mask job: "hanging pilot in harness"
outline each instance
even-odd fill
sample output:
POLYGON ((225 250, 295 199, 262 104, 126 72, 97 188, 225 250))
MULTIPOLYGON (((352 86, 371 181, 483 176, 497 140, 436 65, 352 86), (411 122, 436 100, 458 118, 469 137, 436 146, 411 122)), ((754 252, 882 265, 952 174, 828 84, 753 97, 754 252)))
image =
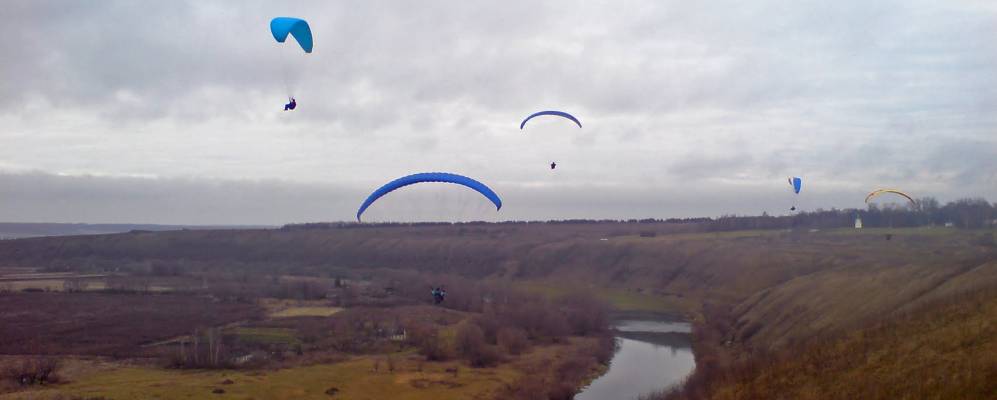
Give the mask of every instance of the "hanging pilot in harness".
POLYGON ((437 288, 432 289, 431 293, 433 297, 434 301, 434 304, 438 304, 442 303, 445 299, 446 294, 446 290, 439 287, 435 287, 437 288))

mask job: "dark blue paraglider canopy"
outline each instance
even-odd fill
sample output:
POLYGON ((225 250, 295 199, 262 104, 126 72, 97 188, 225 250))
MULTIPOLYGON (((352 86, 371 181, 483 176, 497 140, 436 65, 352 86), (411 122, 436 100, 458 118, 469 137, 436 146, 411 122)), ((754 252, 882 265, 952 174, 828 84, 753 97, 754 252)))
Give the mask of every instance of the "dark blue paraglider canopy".
POLYGON ((313 48, 313 40, 311 31, 307 22, 303 19, 287 17, 276 17, 270 22, 270 26, 272 34, 275 40, 283 44, 289 34, 295 38, 303 50, 307 53, 311 53, 313 48))
POLYGON ((439 172, 430 172, 428 173, 419 173, 402 177, 394 180, 382 186, 369 195, 357 211, 356 217, 359 223, 362 214, 366 209, 381 197, 393 191, 402 187, 418 183, 431 182, 437 182, 450 183, 462 185, 472 189, 478 192, 487 198, 495 205, 498 211, 502 206, 502 202, 498 195, 484 184, 471 178, 455 174, 439 172))
POLYGON ((521 122, 520 129, 524 128, 526 123, 533 118, 538 116, 547 115, 559 116, 570 120, 575 122, 581 129, 582 125, 578 119, 571 115, 566 112, 551 110, 537 112, 531 115, 526 118, 521 122))

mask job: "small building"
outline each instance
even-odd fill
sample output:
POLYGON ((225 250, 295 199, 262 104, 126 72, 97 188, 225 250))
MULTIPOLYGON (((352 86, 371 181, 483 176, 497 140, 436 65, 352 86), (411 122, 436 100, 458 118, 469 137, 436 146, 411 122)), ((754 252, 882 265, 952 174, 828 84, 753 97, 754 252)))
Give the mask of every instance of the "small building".
POLYGON ((395 330, 393 334, 389 336, 389 340, 399 342, 405 341, 407 338, 407 333, 403 328, 399 328, 395 330))
POLYGON ((856 229, 860 229, 863 227, 861 217, 857 216, 856 216, 854 224, 854 228, 856 229))

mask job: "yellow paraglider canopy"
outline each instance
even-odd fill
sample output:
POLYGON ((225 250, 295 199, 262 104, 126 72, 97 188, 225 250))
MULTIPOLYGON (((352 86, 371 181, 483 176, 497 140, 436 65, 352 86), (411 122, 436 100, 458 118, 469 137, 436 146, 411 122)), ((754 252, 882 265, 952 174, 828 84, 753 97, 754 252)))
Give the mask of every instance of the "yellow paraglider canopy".
POLYGON ((865 203, 869 203, 873 199, 883 194, 890 193, 895 194, 901 196, 905 198, 910 202, 913 207, 917 208, 918 206, 917 202, 909 195, 899 190, 893 189, 877 189, 868 194, 865 199, 865 203))

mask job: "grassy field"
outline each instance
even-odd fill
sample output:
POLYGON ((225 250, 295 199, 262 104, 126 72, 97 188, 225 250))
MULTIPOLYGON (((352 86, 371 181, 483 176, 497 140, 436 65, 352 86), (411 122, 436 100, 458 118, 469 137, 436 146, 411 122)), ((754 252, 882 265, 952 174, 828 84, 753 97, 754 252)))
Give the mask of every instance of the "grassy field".
POLYGON ((193 398, 246 399, 328 399, 330 389, 336 389, 335 398, 358 399, 408 399, 491 398, 505 384, 514 381, 519 373, 510 367, 475 369, 460 366, 456 363, 424 363, 422 372, 418 372, 419 362, 404 354, 398 354, 394 373, 388 371, 387 358, 361 358, 337 364, 300 367, 275 371, 248 372, 232 371, 183 371, 141 367, 125 367, 80 378, 79 381, 49 389, 0 396, 0 399, 53 399, 60 395, 91 397, 104 397, 108 399, 170 399, 193 398), (457 367, 457 375, 445 371, 457 367), (222 389, 225 393, 213 394, 216 389, 222 389), (375 363, 380 364, 375 372, 375 363))
POLYGON ((266 344, 300 344, 300 340, 296 337, 296 333, 292 329, 282 328, 236 327, 231 330, 240 340, 251 343, 266 344))
POLYGON ((259 301, 260 306, 267 310, 267 315, 272 318, 311 317, 327 317, 335 314, 343 310, 341 307, 335 307, 329 306, 327 301, 310 301, 266 298, 259 301))
POLYGON ((97 361, 89 370, 77 365, 70 382, 0 395, 1 400, 25 399, 51 400, 69 397, 120 399, 173 399, 196 398, 245 399, 328 399, 333 391, 333 398, 356 399, 406 399, 415 400, 503 398, 503 393, 528 371, 539 371, 543 374, 551 373, 543 368, 573 352, 575 347, 587 344, 585 340, 572 340, 565 344, 537 347, 528 353, 514 357, 494 368, 469 368, 461 361, 427 362, 411 352, 394 353, 389 355, 359 356, 345 362, 271 370, 240 371, 236 370, 174 370, 148 366, 113 365, 97 361), (219 388, 225 393, 213 393, 219 388))
POLYGON ((270 317, 275 318, 300 317, 327 317, 336 314, 344 309, 338 307, 318 306, 311 306, 309 307, 290 307, 270 314, 270 317))

